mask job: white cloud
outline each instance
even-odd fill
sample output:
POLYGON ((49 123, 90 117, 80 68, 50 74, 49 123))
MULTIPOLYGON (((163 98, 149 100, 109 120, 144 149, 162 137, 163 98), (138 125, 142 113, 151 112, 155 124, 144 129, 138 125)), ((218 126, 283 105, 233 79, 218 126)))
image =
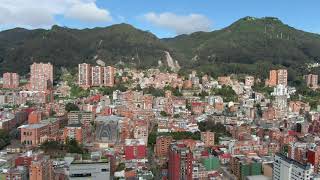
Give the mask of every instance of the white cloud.
POLYGON ((175 31, 177 35, 182 34, 189 34, 198 31, 209 31, 211 28, 212 22, 205 16, 200 14, 178 15, 169 12, 158 14, 151 12, 149 13, 148 13, 143 16, 145 20, 157 26, 175 31))
POLYGON ((108 22, 112 21, 112 18, 109 12, 105 9, 99 9, 96 5, 96 4, 92 2, 90 3, 81 3, 74 5, 66 12, 65 17, 82 21, 87 22, 108 22))
POLYGON ((2 26, 9 27, 13 27, 20 26, 18 27, 37 28, 45 28, 49 27, 54 24, 56 24, 55 17, 59 16, 88 23, 106 22, 110 22, 112 18, 108 10, 97 7, 95 0, 0 0, 0 22, 2 26))

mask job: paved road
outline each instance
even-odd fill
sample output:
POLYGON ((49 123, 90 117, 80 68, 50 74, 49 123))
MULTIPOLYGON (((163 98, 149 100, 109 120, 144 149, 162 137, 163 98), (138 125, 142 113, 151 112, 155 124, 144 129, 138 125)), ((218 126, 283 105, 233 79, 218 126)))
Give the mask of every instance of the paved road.
POLYGON ((161 179, 160 170, 155 161, 154 153, 153 152, 151 148, 148 148, 148 159, 150 167, 151 170, 155 170, 153 171, 154 175, 153 173, 155 179, 161 179))
POLYGON ((229 171, 227 167, 221 167, 223 175, 223 179, 228 180, 236 180, 237 179, 235 175, 234 175, 229 171))

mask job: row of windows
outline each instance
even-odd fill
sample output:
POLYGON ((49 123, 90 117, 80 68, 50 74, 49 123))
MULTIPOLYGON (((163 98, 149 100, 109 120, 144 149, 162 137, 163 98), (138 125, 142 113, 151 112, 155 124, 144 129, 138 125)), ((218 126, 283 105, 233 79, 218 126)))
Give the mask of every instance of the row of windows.
POLYGON ((28 145, 32 145, 32 141, 30 140, 26 140, 22 142, 24 143, 22 144, 28 145))
POLYGON ((32 132, 24 132, 23 135, 27 136, 31 136, 32 134, 32 132))

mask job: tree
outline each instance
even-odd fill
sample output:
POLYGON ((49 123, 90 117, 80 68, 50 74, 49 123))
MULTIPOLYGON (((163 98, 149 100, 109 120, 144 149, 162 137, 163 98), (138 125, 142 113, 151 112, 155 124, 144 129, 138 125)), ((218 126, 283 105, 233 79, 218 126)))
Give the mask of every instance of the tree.
POLYGON ((112 95, 112 94, 115 89, 111 87, 101 87, 97 90, 104 95, 112 95))
POLYGON ((150 133, 148 137, 148 145, 151 147, 153 147, 156 142, 157 134, 155 133, 150 133))
POLYGON ((222 88, 219 89, 215 88, 217 89, 212 89, 212 93, 215 95, 218 95, 222 97, 224 101, 230 102, 231 101, 235 102, 236 100, 237 102, 237 95, 233 89, 229 86, 227 86, 223 85, 222 88))
POLYGON ((186 131, 184 132, 171 132, 161 133, 157 134, 160 136, 162 135, 169 136, 173 136, 171 137, 175 140, 190 139, 199 140, 201 139, 201 135, 199 131, 194 133, 186 131))
POLYGON ((0 129, 0 149, 1 149, 10 143, 10 137, 8 132, 2 129, 0 129))
POLYGON ((209 119, 209 120, 198 122, 198 126, 200 131, 203 132, 207 131, 214 132, 215 134, 215 142, 218 143, 219 137, 226 136, 231 136, 231 134, 229 133, 224 125, 220 123, 216 123, 213 121, 209 119))
POLYGON ((78 98, 85 97, 89 96, 89 91, 88 89, 86 90, 76 85, 72 85, 71 87, 70 94, 73 98, 74 97, 78 98))
POLYGON ((273 88, 271 87, 265 86, 265 84, 261 82, 262 83, 255 83, 255 84, 252 88, 255 92, 259 92, 265 94, 266 96, 270 96, 271 92, 273 92, 273 88))
POLYGON ((44 152, 53 156, 56 154, 61 155, 62 155, 65 147, 61 142, 55 141, 46 141, 40 145, 40 149, 44 151, 44 152))
POLYGON ((79 111, 80 110, 78 106, 73 103, 67 103, 65 107, 65 109, 67 112, 74 111, 79 111))
POLYGON ((31 107, 35 105, 34 103, 30 101, 26 101, 26 104, 25 105, 29 107, 31 107))
POLYGON ((122 84, 118 84, 113 88, 122 92, 124 92, 128 90, 128 88, 122 84))
POLYGON ((158 125, 154 126, 148 137, 148 146, 152 148, 153 148, 155 143, 156 143, 157 136, 157 132, 158 126, 156 126, 158 125))
POLYGON ((207 96, 209 96, 209 94, 205 91, 200 91, 202 92, 198 95, 203 99, 207 96))
POLYGON ((174 96, 183 96, 183 94, 181 93, 179 88, 178 87, 174 88, 172 86, 168 85, 167 84, 164 88, 165 92, 167 90, 171 91, 174 96))
POLYGON ((263 111, 262 113, 261 105, 260 104, 256 104, 257 111, 257 115, 260 117, 262 117, 263 111))
POLYGON ((156 88, 149 86, 151 87, 145 88, 143 90, 144 94, 150 94, 156 97, 163 97, 165 93, 164 94, 164 90, 160 89, 156 89, 156 88))
POLYGON ((290 99, 294 101, 299 100, 309 104, 311 108, 312 109, 316 109, 318 104, 319 106, 320 104, 320 90, 316 89, 318 90, 309 89, 311 88, 307 87, 305 83, 300 84, 302 85, 296 87, 297 90, 295 94, 290 96, 290 99))
POLYGON ((137 84, 137 85, 134 89, 134 90, 139 91, 143 90, 142 89, 140 85, 141 84, 137 84))
POLYGON ((178 114, 174 114, 174 116, 172 117, 176 118, 180 118, 180 115, 178 114))
POLYGON ((123 163, 119 163, 119 164, 116 169, 116 171, 121 171, 125 169, 125 164, 123 163))
POLYGON ((160 115, 164 117, 168 116, 168 115, 165 111, 161 111, 160 114, 160 115))
POLYGON ((281 151, 282 154, 287 155, 287 154, 289 150, 289 146, 286 144, 282 146, 281 151))
POLYGON ((67 152, 71 153, 75 153, 82 154, 84 153, 84 150, 80 144, 74 139, 67 139, 66 142, 66 146, 67 152))
POLYGON ((187 108, 190 112, 192 108, 190 103, 189 103, 187 104, 186 105, 186 110, 187 108))

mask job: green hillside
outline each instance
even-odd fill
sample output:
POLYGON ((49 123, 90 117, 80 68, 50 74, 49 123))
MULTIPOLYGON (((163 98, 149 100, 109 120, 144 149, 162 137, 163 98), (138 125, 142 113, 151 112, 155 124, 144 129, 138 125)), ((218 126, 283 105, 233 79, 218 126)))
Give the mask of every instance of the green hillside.
POLYGON ((38 29, 34 30, 29 30, 18 28, 0 32, 0 73, 7 71, 16 71, 23 75, 29 71, 28 66, 34 61, 51 62, 57 67, 64 67, 71 68, 82 62, 94 63, 99 59, 108 64, 120 64, 142 68, 157 67, 159 59, 166 64, 164 51, 168 51, 173 58, 182 66, 182 70, 199 69, 214 76, 225 73, 248 73, 265 76, 270 68, 284 67, 289 69, 289 80, 295 80, 297 76, 307 72, 306 63, 318 62, 320 58, 320 39, 319 35, 298 30, 283 23, 279 19, 271 17, 261 18, 245 17, 235 22, 226 28, 210 32, 198 32, 187 35, 181 35, 173 38, 159 39, 150 32, 139 30, 128 24, 113 25, 109 27, 79 30, 64 27, 54 26, 49 30, 38 29))
POLYGON ((162 40, 191 62, 190 66, 196 68, 202 67, 206 71, 221 71, 226 73, 241 72, 250 72, 254 73, 258 70, 264 71, 268 68, 283 66, 290 69, 296 69, 305 67, 305 63, 317 62, 320 58, 320 36, 316 34, 300 31, 282 23, 279 19, 271 17, 261 18, 246 17, 239 20, 227 27, 223 29, 211 32, 199 32, 188 35, 184 35, 162 40))
POLYGON ((117 24, 109 27, 79 30, 56 26, 49 30, 38 29, 36 30, 29 30, 18 28, 0 32, 0 72, 9 71, 16 71, 23 74, 28 72, 28 66, 33 62, 50 62, 57 67, 63 66, 66 67, 74 67, 79 63, 85 62, 94 63, 99 59, 109 64, 115 64, 120 63, 145 68, 159 65, 157 60, 162 60, 165 56, 164 51, 170 51, 165 44, 160 41, 156 36, 148 32, 139 30, 128 24, 117 24))

